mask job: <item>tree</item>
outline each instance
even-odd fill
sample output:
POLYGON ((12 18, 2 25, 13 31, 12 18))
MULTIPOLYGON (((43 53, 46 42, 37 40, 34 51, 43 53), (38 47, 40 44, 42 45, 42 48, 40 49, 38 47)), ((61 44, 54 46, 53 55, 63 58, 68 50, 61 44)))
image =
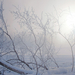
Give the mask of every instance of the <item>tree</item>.
POLYGON ((53 39, 55 34, 58 34, 62 36, 68 43, 70 47, 72 55, 72 70, 70 71, 73 71, 74 67, 74 61, 73 48, 75 44, 75 40, 74 43, 69 42, 72 41, 64 35, 61 31, 62 26, 63 25, 59 24, 59 14, 58 16, 57 14, 58 18, 57 18, 54 16, 50 14, 46 14, 46 21, 44 22, 43 18, 43 14, 41 14, 41 18, 40 18, 34 13, 33 9, 30 11, 26 9, 24 9, 24 12, 21 12, 20 9, 15 6, 16 10, 17 11, 12 11, 12 14, 15 15, 15 19, 17 19, 18 23, 21 27, 19 28, 22 28, 22 32, 18 32, 18 31, 16 32, 17 34, 14 38, 9 34, 8 27, 4 19, 3 12, 4 8, 3 10, 3 1, 1 1, 0 8, 0 65, 3 66, 8 69, 12 71, 17 72, 17 73, 26 75, 27 74, 33 74, 34 70, 36 71, 36 75, 37 75, 39 71, 40 73, 40 69, 47 70, 50 66, 51 62, 54 62, 59 69, 59 66, 54 57, 55 49, 54 43, 54 39, 53 39), (57 29, 54 28, 57 26, 57 29), (27 67, 28 71, 26 69, 27 67), (54 24, 55 23, 57 24, 54 24))
POLYGON ((23 70, 27 67, 30 70, 36 70, 36 75, 38 74, 40 68, 47 70, 49 69, 46 67, 50 66, 46 64, 51 62, 50 61, 50 60, 54 62, 57 66, 58 67, 59 67, 53 55, 54 51, 54 47, 52 39, 52 36, 53 34, 51 29, 47 29, 52 27, 49 26, 50 20, 47 15, 47 19, 45 23, 43 24, 42 20, 42 16, 41 19, 36 15, 35 14, 33 10, 31 11, 25 10, 22 14, 20 11, 16 6, 15 9, 16 7, 16 11, 12 12, 19 21, 20 25, 23 26, 24 30, 23 32, 18 34, 18 35, 15 36, 15 38, 12 38, 8 31, 8 28, 4 19, 3 12, 3 3, 1 0, 0 8, 1 6, 0 13, 0 20, 1 24, 0 31, 0 40, 2 43, 1 42, 0 55, 0 65, 1 65, 10 70, 16 72, 20 74, 25 74, 23 75, 31 73, 34 71, 29 71, 23 70), (29 60, 27 61, 25 57, 26 54, 26 58, 27 56, 29 60), (17 40, 14 40, 15 39, 17 40), (30 55, 27 55, 28 54, 30 55), (10 58, 7 58, 8 57, 10 58))
POLYGON ((7 60, 5 62, 4 59, 6 57, 5 55, 8 55, 8 54, 11 55, 10 53, 13 53, 14 52, 16 55, 18 59, 15 60, 18 60, 19 59, 22 62, 27 65, 30 69, 32 69, 27 63, 19 59, 18 53, 16 52, 16 50, 15 50, 15 45, 14 45, 13 39, 11 37, 9 34, 7 30, 7 27, 4 19, 4 16, 3 16, 3 1, 2 0, 0 5, 0 22, 1 24, 0 25, 1 27, 0 27, 0 42, 1 44, 0 45, 1 47, 0 47, 0 65, 1 65, 7 68, 8 69, 21 74, 23 73, 23 74, 26 74, 25 70, 24 71, 20 69, 13 67, 11 64, 7 63, 7 60), (12 50, 10 51, 10 47, 9 46, 11 46, 11 45, 9 45, 9 44, 12 44, 12 47, 13 47, 13 51, 12 50), (5 45, 8 44, 8 45, 5 45), (8 39, 8 38, 10 38, 8 39), (7 41, 9 41, 7 42, 7 41), (9 45, 9 46, 8 45, 9 45), (4 57, 5 56, 5 57, 4 57), (4 57, 4 58, 3 57, 4 57))
MULTIPOLYGON (((54 16, 53 15, 49 14, 53 19, 54 30, 53 30, 53 33, 55 33, 56 36, 58 34, 63 37, 62 38, 64 38, 66 42, 67 42, 70 48, 71 51, 71 54, 72 54, 72 69, 71 69, 72 72, 74 70, 74 52, 73 52, 73 48, 75 46, 75 41, 74 40, 75 40, 75 36, 73 31, 74 29, 71 30, 70 33, 67 34, 66 32, 64 34, 62 30, 62 28, 65 26, 66 27, 66 25, 63 24, 67 21, 67 19, 64 19, 62 22, 59 21, 62 16, 64 16, 66 13, 69 14, 69 16, 73 17, 73 15, 71 13, 70 9, 69 9, 69 12, 68 11, 65 11, 63 10, 63 11, 61 11, 61 13, 58 14, 56 8, 54 7, 57 17, 54 16), (55 26, 57 29, 55 29, 55 26), (64 13, 64 14, 63 13, 64 13), (62 14, 63 14, 63 15, 62 14)), ((72 27, 74 28, 74 24, 71 24, 72 27)), ((68 28, 66 28, 67 30, 68 28)), ((69 29, 68 32, 69 32, 69 29)), ((69 26, 69 25, 67 27, 69 26)), ((65 29, 64 30, 65 31, 65 29)), ((68 23, 69 24, 69 23, 68 23)))
POLYGON ((56 65, 58 67, 59 67, 53 55, 54 51, 53 40, 52 42, 53 35, 52 37, 53 33, 51 29, 50 22, 50 17, 49 19, 47 14, 46 17, 47 15, 47 19, 45 23, 43 23, 42 15, 41 14, 41 19, 35 14, 33 10, 29 11, 25 9, 24 8, 24 12, 22 12, 18 9, 20 8, 15 7, 16 9, 17 10, 12 12, 15 16, 15 20, 16 18, 21 26, 22 27, 24 28, 23 35, 19 34, 18 35, 20 40, 22 40, 19 42, 23 42, 22 43, 25 47, 27 50, 27 51, 31 53, 32 57, 33 61, 32 59, 33 62, 28 63, 31 64, 35 64, 35 68, 38 73, 39 68, 42 67, 43 64, 43 69, 44 67, 47 71, 47 69, 46 65, 48 61, 50 62, 49 60, 53 61, 56 65), (42 65, 39 65, 39 63, 40 61, 41 62, 40 64, 42 65), (29 45, 30 43, 30 47, 29 45))

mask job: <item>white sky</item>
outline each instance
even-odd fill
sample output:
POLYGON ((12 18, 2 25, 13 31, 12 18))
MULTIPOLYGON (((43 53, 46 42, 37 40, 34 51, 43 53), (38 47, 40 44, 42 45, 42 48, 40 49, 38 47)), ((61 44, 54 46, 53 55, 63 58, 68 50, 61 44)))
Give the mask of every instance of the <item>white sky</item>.
MULTIPOLYGON (((20 29, 19 25, 17 25, 17 24, 14 19, 14 18, 10 12, 10 11, 15 10, 14 6, 12 5, 18 6, 22 9, 26 8, 29 9, 33 8, 35 12, 39 17, 43 11, 45 13, 49 13, 53 14, 53 12, 56 17, 55 10, 56 8, 58 14, 60 13, 58 12, 65 10, 69 10, 69 7, 71 12, 71 13, 75 13, 75 0, 4 0, 4 14, 5 20, 8 26, 9 24, 11 28, 9 29, 11 33, 14 28, 18 29, 16 28, 20 29), (55 6, 55 9, 54 8, 55 6)), ((65 42, 61 44, 64 46, 62 49, 62 50, 59 51, 59 54, 62 55, 62 54, 66 55, 66 54, 70 55, 71 53, 69 46, 68 48, 67 46, 65 42), (66 49, 65 47, 66 46, 66 49)), ((63 37, 62 39, 60 36, 60 41, 62 42, 63 37)), ((63 17, 62 19, 64 19, 63 17)), ((56 42, 57 44, 57 41, 56 42)))

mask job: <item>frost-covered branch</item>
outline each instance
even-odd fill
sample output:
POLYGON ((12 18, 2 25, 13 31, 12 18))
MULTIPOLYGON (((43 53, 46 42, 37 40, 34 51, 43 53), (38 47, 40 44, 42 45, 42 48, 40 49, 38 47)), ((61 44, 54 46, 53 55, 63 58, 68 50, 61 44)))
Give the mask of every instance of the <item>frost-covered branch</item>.
POLYGON ((28 69, 28 71, 20 68, 12 65, 8 63, 2 59, 0 59, 0 65, 4 66, 5 67, 10 70, 20 74, 25 74, 23 75, 28 74, 32 74, 33 72, 34 71, 29 71, 28 69))

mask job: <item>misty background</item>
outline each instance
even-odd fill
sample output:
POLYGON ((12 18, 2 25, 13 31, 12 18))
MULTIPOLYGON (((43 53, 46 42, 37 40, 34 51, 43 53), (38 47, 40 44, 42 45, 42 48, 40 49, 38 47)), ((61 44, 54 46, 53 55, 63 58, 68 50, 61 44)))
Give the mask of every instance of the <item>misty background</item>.
MULTIPOLYGON (((66 13, 67 13, 66 15, 71 14, 69 13, 73 13, 73 16, 75 16, 74 12, 75 14, 75 1, 73 0, 65 0, 67 1, 63 0, 40 0, 42 1, 38 0, 12 0, 14 1, 10 0, 4 0, 4 2, 3 6, 4 10, 3 15, 4 13, 4 18, 8 26, 8 30, 10 35, 12 36, 16 36, 16 32, 19 33, 21 33, 24 29, 20 27, 19 23, 16 21, 12 13, 11 12, 16 10, 15 7, 16 5, 21 11, 21 13, 24 9, 25 7, 28 11, 29 10, 33 9, 36 15, 40 17, 41 17, 41 14, 45 15, 42 17, 44 18, 43 22, 45 22, 47 17, 46 18, 46 14, 51 14, 57 18, 58 18, 59 15, 62 11, 62 16, 60 16, 60 21, 59 19, 60 24, 63 23, 65 18, 66 18, 65 14, 66 13)), ((55 36, 54 41, 54 42, 56 49, 56 53, 59 55, 71 55, 70 47, 69 46, 66 40, 61 36, 57 34, 58 35, 53 35, 55 36)), ((66 27, 63 27, 61 30, 63 34, 67 34, 71 33, 71 30, 68 29, 67 31, 67 28, 66 23, 62 24, 66 27)), ((75 33, 75 30, 73 29, 72 29, 74 33, 75 33)), ((73 24, 75 24, 74 21, 73 24)), ((73 48, 74 50, 74 47, 73 48)))

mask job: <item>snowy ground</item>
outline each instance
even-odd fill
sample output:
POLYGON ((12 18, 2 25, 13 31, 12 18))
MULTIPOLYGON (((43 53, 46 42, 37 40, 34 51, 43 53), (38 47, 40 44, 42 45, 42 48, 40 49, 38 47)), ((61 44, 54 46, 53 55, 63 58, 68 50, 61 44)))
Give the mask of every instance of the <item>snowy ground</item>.
MULTIPOLYGON (((73 72, 71 72, 71 68, 72 66, 71 65, 72 61, 71 63, 72 59, 71 61, 71 56, 57 56, 56 59, 60 67, 61 68, 55 68, 55 65, 53 64, 51 64, 51 66, 48 71, 44 71, 43 74, 44 75, 75 75, 75 69, 75 67, 73 72)), ((6 71, 4 75, 19 75, 19 74, 12 72, 10 72, 6 71)), ((33 70, 33 74, 27 74, 30 75, 35 75, 35 72, 33 70)), ((37 75, 42 75, 40 73, 37 75)), ((40 72, 41 72, 41 71, 40 70, 40 72)))

